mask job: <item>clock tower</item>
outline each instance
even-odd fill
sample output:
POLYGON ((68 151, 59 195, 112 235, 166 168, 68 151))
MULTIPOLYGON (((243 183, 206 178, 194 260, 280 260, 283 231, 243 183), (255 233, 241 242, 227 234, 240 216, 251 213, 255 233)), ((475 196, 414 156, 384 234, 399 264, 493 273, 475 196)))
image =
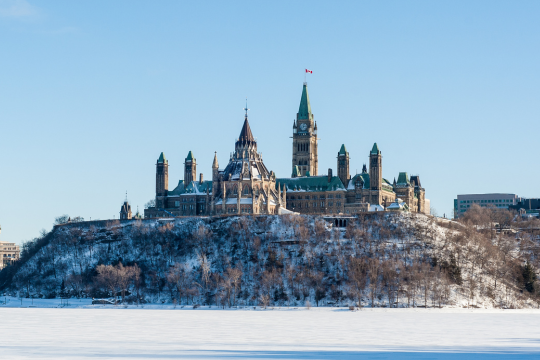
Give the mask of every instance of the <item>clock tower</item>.
POLYGON ((309 175, 314 176, 318 175, 318 155, 317 126, 311 111, 307 85, 305 81, 303 88, 299 109, 296 120, 293 123, 293 150, 292 165, 293 177, 297 176, 304 176, 309 175), (296 166, 298 167, 298 172, 294 171, 296 166))

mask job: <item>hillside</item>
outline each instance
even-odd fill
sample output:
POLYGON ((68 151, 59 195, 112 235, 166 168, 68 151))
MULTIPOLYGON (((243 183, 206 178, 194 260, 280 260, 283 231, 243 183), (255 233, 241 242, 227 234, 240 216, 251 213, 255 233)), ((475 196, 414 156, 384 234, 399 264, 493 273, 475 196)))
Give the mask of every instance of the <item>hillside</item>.
POLYGON ((467 306, 495 308, 522 308, 539 306, 533 268, 526 260, 531 260, 531 247, 524 247, 514 235, 486 233, 475 227, 418 214, 378 213, 361 216, 348 224, 347 228, 335 228, 319 216, 271 216, 204 218, 182 218, 171 220, 144 220, 76 223, 57 226, 50 232, 24 245, 20 262, 0 272, 0 286, 8 294, 26 297, 79 297, 108 298, 116 294, 129 303, 217 304, 224 307, 237 306, 316 306, 355 305, 380 307, 467 306))

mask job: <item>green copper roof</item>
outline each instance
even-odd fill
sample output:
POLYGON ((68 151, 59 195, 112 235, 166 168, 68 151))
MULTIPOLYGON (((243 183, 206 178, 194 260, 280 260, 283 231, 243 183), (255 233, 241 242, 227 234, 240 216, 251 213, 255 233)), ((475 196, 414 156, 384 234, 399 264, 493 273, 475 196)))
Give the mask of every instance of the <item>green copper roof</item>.
POLYGON ((167 163, 167 161, 163 152, 162 151, 158 160, 158 163, 167 163))
POLYGON ((298 113, 298 119, 309 119, 311 114, 311 110, 308 92, 307 88, 307 84, 304 84, 298 113))
POLYGON ((371 151, 371 154, 379 154, 380 152, 379 147, 378 149, 377 143, 374 143, 373 147, 371 151))
POLYGON ((189 151, 188 156, 187 154, 186 160, 193 160, 194 158, 192 151, 189 151))
POLYGON ((168 192, 168 196, 191 195, 189 194, 198 195, 202 195, 206 194, 207 188, 211 194, 212 190, 212 181, 203 181, 202 184, 197 181, 193 181, 187 184, 182 180, 180 180, 177 186, 174 190, 168 192))
POLYGON ((343 143, 339 152, 339 154, 341 154, 346 155, 347 153, 347 151, 344 144, 343 143))
POLYGON ((349 189, 354 189, 356 183, 359 178, 363 181, 363 189, 369 189, 370 187, 370 180, 369 173, 366 172, 366 173, 357 174, 354 176, 352 178, 349 182, 349 186, 348 184, 349 189))
POLYGON ((310 177, 310 171, 308 171, 310 170, 306 171, 305 175, 306 177, 310 177))
POLYGON ((398 185, 410 185, 410 183, 407 172, 400 172, 398 177, 397 184, 398 185))
POLYGON ((276 179, 276 184, 285 185, 287 193, 292 192, 306 192, 329 191, 345 191, 345 188, 339 177, 336 176, 332 177, 330 183, 328 180, 328 176, 311 176, 309 177, 285 178, 276 179))

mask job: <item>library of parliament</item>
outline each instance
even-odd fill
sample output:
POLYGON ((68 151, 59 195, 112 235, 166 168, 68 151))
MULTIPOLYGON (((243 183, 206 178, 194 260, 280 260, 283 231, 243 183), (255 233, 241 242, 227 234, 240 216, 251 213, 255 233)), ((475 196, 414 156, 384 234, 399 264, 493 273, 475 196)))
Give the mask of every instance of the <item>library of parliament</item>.
MULTIPOLYGON (((200 216, 234 214, 288 214, 297 213, 308 214, 351 215, 368 211, 405 211, 429 213, 429 201, 425 197, 425 190, 421 185, 419 176, 410 176, 403 171, 391 182, 383 178, 381 150, 375 142, 369 153, 369 168, 364 164, 361 174, 351 176, 349 169, 349 154, 342 144, 337 154, 337 177, 329 168, 327 175, 319 175, 317 126, 310 106, 307 83, 304 83, 298 112, 292 128, 292 172, 290 177, 280 178, 265 166, 248 122, 247 107, 243 124, 233 152, 224 168, 220 168, 216 153, 213 160, 211 180, 203 180, 202 173, 197 180, 197 160, 190 150, 184 162, 184 178, 173 188, 169 190, 168 161, 163 152, 156 162, 156 179, 155 206, 145 209, 144 218, 187 216, 200 216)), ((129 204, 124 204, 120 215, 121 219, 132 218, 129 204)))

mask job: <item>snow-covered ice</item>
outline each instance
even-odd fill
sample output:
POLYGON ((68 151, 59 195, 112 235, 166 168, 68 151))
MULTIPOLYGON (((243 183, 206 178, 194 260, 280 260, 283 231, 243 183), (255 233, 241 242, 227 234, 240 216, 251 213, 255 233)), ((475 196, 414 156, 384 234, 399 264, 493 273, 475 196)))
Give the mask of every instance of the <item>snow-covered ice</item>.
MULTIPOLYGON (((86 301, 71 300, 69 308, 46 308, 47 304, 57 306, 60 300, 37 300, 36 304, 39 308, 0 307, 0 359, 7 359, 179 359, 218 359, 222 358, 261 359, 397 359, 540 359, 540 310, 404 309, 367 309, 353 312, 343 308, 253 309, 218 310, 214 307, 194 310, 190 307, 176 308, 170 305, 152 305, 144 308, 103 306, 92 306, 86 301)), ((26 298, 22 306, 31 304, 26 298)), ((15 306, 15 300, 8 305, 15 306)))

